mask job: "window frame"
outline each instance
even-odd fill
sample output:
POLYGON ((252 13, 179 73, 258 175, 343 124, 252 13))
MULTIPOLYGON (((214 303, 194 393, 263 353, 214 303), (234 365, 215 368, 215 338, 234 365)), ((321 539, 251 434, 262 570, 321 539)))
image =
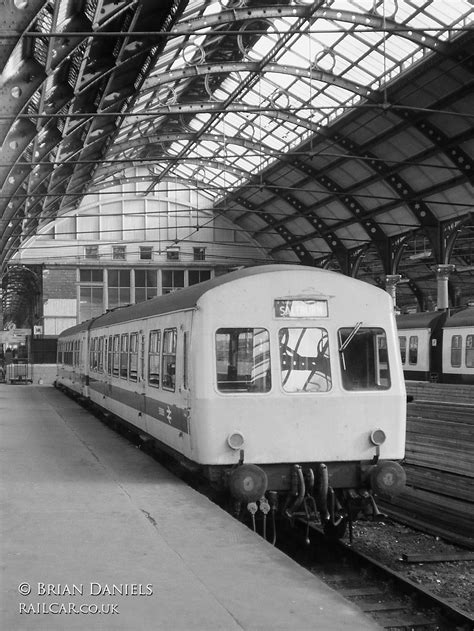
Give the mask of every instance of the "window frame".
POLYGON ((97 245, 85 245, 84 248, 84 257, 85 259, 94 260, 98 260, 99 258, 99 246, 97 245))
POLYGON ((129 336, 128 332, 120 334, 120 351, 119 370, 119 374, 121 379, 128 379, 128 366, 129 344, 129 336))
POLYGON ((176 368, 178 339, 176 327, 170 327, 163 330, 161 361, 161 386, 162 390, 174 392, 176 389, 176 377, 177 373, 176 368), (171 337, 172 343, 170 351, 166 347, 167 339, 171 337), (167 369, 172 365, 174 365, 174 372, 172 373, 167 369), (170 379, 171 385, 168 384, 168 376, 170 379), (170 358, 175 360, 170 362, 170 358), (165 368, 165 362, 166 364, 166 371, 165 368))
POLYGON ((128 377, 129 381, 134 382, 138 382, 138 332, 130 332, 129 339, 128 369, 128 377))
POLYGON ((453 368, 461 368, 462 366, 463 341, 463 336, 460 334, 452 334, 450 341, 450 366, 453 368), (454 346, 453 341, 455 340, 460 342, 459 346, 454 346), (454 363, 454 358, 456 358, 456 363, 454 363))
POLYGON ((112 376, 118 378, 119 378, 120 374, 120 334, 114 334, 113 337, 112 360, 112 376))
POLYGON ((206 259, 206 248, 204 247, 193 247, 193 260, 196 261, 205 261, 206 259))
MULTIPOLYGON (((340 327, 337 332, 337 336, 339 348, 339 363, 341 382, 342 387, 344 391, 349 392, 367 393, 372 392, 389 391, 392 387, 392 379, 390 363, 390 358, 388 354, 388 344, 386 343, 385 347, 381 346, 380 342, 383 338, 387 343, 387 331, 381 326, 374 325, 361 327, 348 326, 340 327), (347 350, 362 334, 371 335, 372 346, 367 345, 365 350, 373 352, 373 357, 369 358, 373 360, 372 366, 367 364, 368 369, 364 374, 360 374, 361 379, 353 379, 358 376, 356 372, 349 372, 347 365, 348 355, 347 350), (385 378, 387 383, 383 384, 382 371, 385 364, 386 375, 385 378), (381 350, 386 350, 386 361, 381 360, 381 350), (348 331, 348 336, 344 341, 341 333, 348 331), (362 384, 367 381, 372 377, 372 382, 367 386, 362 384), (351 341, 343 348, 346 342, 350 337, 351 341), (370 374, 373 369, 373 376, 370 374), (357 386, 358 383, 362 385, 357 386)), ((351 368, 361 363, 356 364, 352 364, 351 368)), ((354 346, 350 349, 354 352, 354 346)))
POLYGON ((139 246, 139 260, 152 260, 153 258, 153 246, 139 246))
MULTIPOLYGON (((290 326, 282 326, 278 329, 279 357, 280 375, 281 379, 280 386, 285 393, 290 395, 311 394, 324 394, 331 391, 333 387, 333 380, 330 353, 329 350, 329 332, 327 328, 323 326, 297 326, 296 323, 290 326), (320 378, 325 379, 326 389, 306 389, 311 383, 316 384, 312 381, 317 372, 308 367, 302 369, 309 373, 305 380, 302 389, 288 389, 285 387, 291 374, 291 366, 288 371, 283 371, 283 360, 285 356, 282 352, 286 345, 282 346, 282 334, 289 336, 291 331, 299 331, 299 338, 302 339, 302 336, 308 331, 316 331, 320 332, 320 338, 318 344, 325 339, 328 354, 323 353, 323 359, 327 360, 327 364, 328 372, 320 378)), ((310 358, 317 359, 318 356, 301 356, 300 362, 307 363, 310 358)), ((296 361, 295 357, 297 354, 297 345, 296 343, 292 356, 292 362, 296 361)))
POLYGON ((418 364, 419 339, 419 335, 410 335, 408 341, 408 366, 414 366, 418 364))
POLYGON ((466 368, 474 368, 474 335, 468 334, 466 337, 465 361, 466 368))
POLYGON ((405 335, 398 336, 399 341, 400 355, 401 359, 401 363, 404 365, 406 364, 407 356, 407 336, 405 335), (404 343, 402 346, 402 339, 404 343))
POLYGON ((113 339, 114 335, 109 335, 108 338, 107 360, 107 374, 111 376, 113 375, 113 343, 114 345, 113 339))
POLYGON ((112 246, 112 260, 126 260, 127 256, 127 249, 125 245, 114 245, 116 246, 112 246))
POLYGON ((271 338, 269 328, 258 326, 248 326, 244 327, 220 327, 214 331, 215 356, 215 383, 217 392, 225 396, 248 394, 267 395, 272 389, 271 338), (256 375, 252 381, 252 372, 258 365, 259 354, 255 352, 256 346, 252 344, 252 354, 245 354, 245 345, 249 343, 244 338, 242 348, 239 343, 239 335, 252 333, 252 341, 263 332, 266 338, 260 343, 267 344, 267 355, 263 360, 269 362, 260 388, 256 388, 255 384, 260 377, 256 375), (238 378, 239 363, 248 364, 252 366, 249 373, 242 373, 241 377, 250 377, 246 379, 219 379, 219 365, 222 361, 227 362, 227 378, 231 368, 238 378), (226 360, 220 357, 221 350, 220 345, 224 341, 226 360), (220 340, 219 336, 230 336, 226 339, 220 340), (233 354, 232 361, 228 361, 229 354, 233 354), (239 387, 239 383, 245 384, 239 387), (237 345, 234 344, 237 339, 237 345))
POLYGON ((147 382, 151 387, 160 388, 161 384, 161 347, 162 333, 161 329, 154 329, 149 331, 148 356, 148 369, 147 382), (158 367, 158 374, 155 370, 151 371, 151 361, 154 357, 158 367), (151 380, 151 375, 157 375, 158 375, 156 382, 151 380), (152 345, 152 339, 154 342, 152 345))

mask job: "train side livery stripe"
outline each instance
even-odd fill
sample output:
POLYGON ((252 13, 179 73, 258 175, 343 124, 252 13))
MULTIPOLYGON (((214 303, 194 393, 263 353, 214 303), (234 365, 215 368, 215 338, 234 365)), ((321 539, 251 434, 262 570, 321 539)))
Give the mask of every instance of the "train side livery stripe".
POLYGON ((186 410, 175 405, 167 403, 145 395, 108 383, 90 378, 89 387, 98 393, 129 407, 143 412, 157 420, 184 433, 189 434, 188 421, 188 416, 186 410), (137 400, 142 400, 145 405, 137 405, 137 400))

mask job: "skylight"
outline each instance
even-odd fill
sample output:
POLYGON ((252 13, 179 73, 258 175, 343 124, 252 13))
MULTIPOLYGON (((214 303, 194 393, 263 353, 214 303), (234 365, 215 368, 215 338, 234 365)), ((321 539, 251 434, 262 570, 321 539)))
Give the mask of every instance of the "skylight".
MULTIPOLYGON (((296 2, 266 9, 250 8, 245 12, 246 3, 242 0, 213 1, 191 0, 174 30, 179 35, 171 36, 136 101, 133 112, 138 115, 140 134, 145 138, 166 136, 168 140, 162 156, 156 150, 156 180, 150 188, 150 193, 164 175, 200 181, 208 196, 216 201, 227 194, 230 186, 237 186, 266 167, 281 154, 297 146, 315 132, 318 125, 324 126, 354 106, 371 104, 371 94, 423 56, 428 54, 458 30, 472 23, 472 7, 469 0, 416 2, 407 0, 328 0, 317 10, 317 3, 296 2), (188 132, 188 137, 173 140, 173 135, 188 132), (226 55, 221 54, 220 45, 225 41, 226 55), (148 116, 152 109, 157 111, 156 117, 148 116), (228 47, 233 36, 233 48, 228 47)), ((122 147, 137 136, 136 124, 127 124, 126 117, 118 139, 122 147)))

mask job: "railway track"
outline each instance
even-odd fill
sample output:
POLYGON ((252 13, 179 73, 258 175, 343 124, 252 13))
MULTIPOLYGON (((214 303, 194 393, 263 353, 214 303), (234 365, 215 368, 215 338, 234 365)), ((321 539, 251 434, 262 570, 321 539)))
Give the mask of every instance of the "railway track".
POLYGON ((329 541, 318 527, 310 526, 311 546, 303 546, 306 525, 301 523, 300 537, 295 536, 295 531, 285 531, 284 539, 280 534, 279 545, 281 549, 362 610, 376 621, 382 628, 390 630, 431 631, 471 631, 474 627, 474 617, 374 558, 370 555, 357 549, 357 543, 351 545, 343 540, 329 541))

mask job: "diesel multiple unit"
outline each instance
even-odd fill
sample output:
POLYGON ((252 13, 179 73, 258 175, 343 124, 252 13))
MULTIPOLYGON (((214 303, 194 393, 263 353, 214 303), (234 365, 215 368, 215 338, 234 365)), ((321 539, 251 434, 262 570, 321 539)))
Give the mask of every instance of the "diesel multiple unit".
POLYGON ((314 506, 328 530, 338 527, 357 508, 375 507, 372 493, 394 494, 404 487, 404 471, 397 462, 404 457, 406 398, 393 306, 389 294, 373 286, 333 272, 303 266, 273 265, 244 269, 143 303, 117 309, 64 331, 59 338, 57 386, 71 392, 133 426, 190 469, 206 476, 214 485, 227 491, 238 502, 250 502, 275 496, 288 516, 305 506, 314 506))

